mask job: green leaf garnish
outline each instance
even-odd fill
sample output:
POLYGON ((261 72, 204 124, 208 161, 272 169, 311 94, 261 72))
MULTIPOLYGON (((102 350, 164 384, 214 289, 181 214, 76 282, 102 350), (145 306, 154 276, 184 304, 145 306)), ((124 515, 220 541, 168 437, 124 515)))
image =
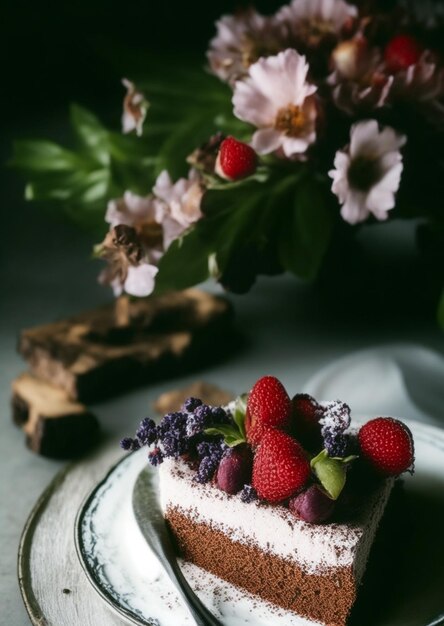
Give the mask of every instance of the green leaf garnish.
POLYGON ((210 435, 222 435, 226 444, 230 447, 234 447, 238 445, 246 442, 245 425, 245 416, 246 410, 247 394, 244 394, 236 398, 234 410, 232 415, 233 419, 233 424, 217 424, 212 427, 205 429, 205 434, 210 435))
POLYGON ((346 482, 347 464, 357 458, 354 454, 344 458, 333 458, 329 457, 326 448, 315 457, 311 461, 310 465, 322 485, 332 499, 336 500, 342 491, 346 482))
POLYGON ((235 446, 245 442, 245 438, 241 436, 237 428, 229 425, 216 425, 216 426, 205 429, 204 433, 208 435, 222 435, 224 438, 224 442, 230 447, 235 447, 235 446))
POLYGON ((237 397, 235 401, 235 406, 233 414, 233 420, 237 426, 245 442, 246 439, 245 424, 245 419, 247 404, 248 394, 243 394, 237 397))

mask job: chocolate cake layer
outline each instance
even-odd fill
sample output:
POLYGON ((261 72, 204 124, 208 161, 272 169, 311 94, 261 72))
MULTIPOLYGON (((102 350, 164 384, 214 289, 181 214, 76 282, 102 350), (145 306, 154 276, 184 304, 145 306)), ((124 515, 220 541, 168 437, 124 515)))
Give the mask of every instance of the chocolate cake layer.
POLYGON ((227 534, 203 522, 194 520, 192 511, 188 515, 174 507, 168 507, 165 515, 178 545, 178 551, 182 557, 230 583, 285 609, 312 620, 331 626, 344 626, 349 612, 356 596, 356 583, 352 566, 331 567, 318 574, 309 574, 296 564, 271 553, 266 553, 255 545, 232 541, 227 534))

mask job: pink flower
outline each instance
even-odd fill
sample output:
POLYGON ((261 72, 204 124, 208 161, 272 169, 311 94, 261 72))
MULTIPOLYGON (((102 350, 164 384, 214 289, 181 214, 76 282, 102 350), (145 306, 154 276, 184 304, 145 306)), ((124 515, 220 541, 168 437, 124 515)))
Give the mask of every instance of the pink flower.
POLYGON ((191 169, 187 179, 181 178, 173 183, 167 171, 164 171, 159 175, 153 188, 153 192, 156 199, 156 220, 163 225, 164 235, 164 248, 167 249, 171 242, 182 234, 185 230, 202 217, 200 206, 203 193, 202 183, 196 170, 191 169))
POLYGON ((299 55, 295 50, 289 49, 274 56, 259 60, 250 67, 247 78, 243 81, 236 81, 233 98, 234 112, 239 119, 250 123, 258 128, 252 139, 252 146, 259 154, 267 154, 281 149, 286 157, 304 153, 308 147, 316 138, 315 126, 317 114, 317 106, 314 94, 318 88, 306 81, 308 66, 304 56, 299 55))
POLYGON ((149 104, 142 93, 137 90, 132 82, 125 78, 122 79, 122 83, 127 89, 123 104, 122 125, 123 133, 128 133, 134 130, 138 136, 142 135, 144 121, 148 110, 149 104))
POLYGON ((108 201, 107 209, 104 220, 112 226, 116 226, 120 224, 124 224, 130 226, 136 226, 144 222, 154 220, 156 212, 156 204, 152 195, 142 197, 135 194, 130 191, 126 191, 122 198, 115 199, 108 201))
POLYGON ((319 44, 324 38, 339 35, 345 24, 356 17, 358 12, 356 7, 342 0, 293 0, 291 4, 281 8, 276 15, 276 19, 284 24, 292 36, 303 45, 313 47, 319 44))
POLYGON ((335 168, 329 172, 329 176, 333 179, 332 190, 337 196, 342 207, 341 212, 342 218, 352 224, 364 221, 371 213, 379 220, 386 220, 389 212, 395 205, 395 195, 399 187, 403 165, 400 149, 406 140, 405 136, 397 134, 392 128, 386 127, 380 130, 375 120, 366 120, 352 126, 350 136, 350 145, 342 150, 336 152, 334 163, 335 168))
POLYGON ((136 231, 132 226, 121 224, 111 228, 104 240, 96 249, 96 254, 108 263, 99 276, 99 283, 110 284, 116 297, 124 292, 139 297, 146 297, 153 291, 155 284, 155 279, 158 269, 150 257, 150 252, 136 231))
POLYGON ((251 8, 235 15, 226 15, 216 22, 217 34, 210 42, 210 48, 207 55, 212 72, 222 80, 232 84, 247 74, 249 66, 260 58, 276 53, 284 47, 281 28, 272 17, 264 17, 251 8))
POLYGON ((200 205, 203 190, 199 176, 195 170, 191 170, 188 179, 181 178, 174 184, 166 171, 160 174, 153 189, 153 193, 143 198, 129 191, 125 192, 123 197, 109 201, 105 219, 110 225, 110 229, 102 243, 95 248, 96 254, 107 262, 107 266, 99 276, 99 281, 112 287, 116 297, 124 292, 134 296, 143 297, 149 295, 154 289, 158 262, 172 242, 183 234, 185 230, 201 217, 200 205))

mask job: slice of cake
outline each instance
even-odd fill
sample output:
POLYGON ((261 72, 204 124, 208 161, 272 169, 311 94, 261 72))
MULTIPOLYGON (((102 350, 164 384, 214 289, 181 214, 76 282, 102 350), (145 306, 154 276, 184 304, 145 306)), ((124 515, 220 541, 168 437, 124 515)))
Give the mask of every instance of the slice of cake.
POLYGON ((393 486, 393 480, 386 480, 371 496, 359 516, 349 523, 311 524, 298 519, 285 506, 266 506, 257 501, 250 503, 243 502, 240 495, 228 495, 210 483, 200 484, 193 480, 195 473, 184 461, 167 460, 160 468, 161 503, 167 520, 177 540, 180 556, 237 586, 274 604, 320 623, 335 626, 344 625, 356 595, 376 530, 393 486))
POLYGON ((377 418, 368 422, 358 431, 350 430, 350 408, 342 402, 319 403, 309 396, 298 393, 291 401, 278 379, 268 376, 259 380, 248 395, 225 407, 209 407, 193 397, 186 401, 181 411, 166 415, 157 427, 152 420, 143 419, 134 439, 122 440, 124 449, 136 449, 142 445, 150 446, 149 460, 160 468, 160 498, 165 517, 176 540, 178 552, 183 558, 264 600, 319 624, 344 626, 356 597, 376 531, 393 487, 395 477, 413 466, 413 444, 411 433, 403 423, 392 418, 377 418))

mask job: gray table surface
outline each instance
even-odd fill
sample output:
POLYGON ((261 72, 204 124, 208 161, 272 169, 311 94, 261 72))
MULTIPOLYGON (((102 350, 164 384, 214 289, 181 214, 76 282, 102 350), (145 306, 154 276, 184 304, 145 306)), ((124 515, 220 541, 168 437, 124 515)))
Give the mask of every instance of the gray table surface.
MULTIPOLYGON (((8 196, 2 203, 3 236, 0 251, 0 278, 2 289, 0 300, 0 502, 0 623, 9 626, 30 624, 19 593, 16 572, 17 549, 21 530, 34 503, 43 489, 63 464, 36 456, 25 448, 22 433, 12 425, 10 417, 10 382, 26 367, 14 349, 19 329, 66 316, 109 300, 110 294, 96 284, 97 265, 89 260, 91 240, 90 236, 47 218, 36 209, 20 201, 20 185, 6 173, 3 177, 8 196)), ((198 376, 237 392, 248 389, 257 378, 266 373, 276 374, 292 392, 296 392, 309 377, 323 365, 349 352, 367 347, 402 341, 414 342, 444 353, 444 336, 436 326, 432 315, 409 314, 404 307, 388 306, 384 315, 386 304, 383 289, 359 303, 339 309, 302 284, 285 276, 272 279, 262 279, 247 297, 231 296, 237 311, 237 322, 246 339, 245 346, 231 358, 200 373, 140 389, 93 407, 103 426, 106 437, 117 442, 122 435, 131 433, 141 417, 147 415, 151 403, 163 390, 190 382, 198 376)), ((412 228, 397 225, 369 230, 368 238, 392 237, 390 247, 395 255, 411 254, 413 239, 412 228)), ((388 299, 391 288, 389 284, 386 291, 388 299)))

